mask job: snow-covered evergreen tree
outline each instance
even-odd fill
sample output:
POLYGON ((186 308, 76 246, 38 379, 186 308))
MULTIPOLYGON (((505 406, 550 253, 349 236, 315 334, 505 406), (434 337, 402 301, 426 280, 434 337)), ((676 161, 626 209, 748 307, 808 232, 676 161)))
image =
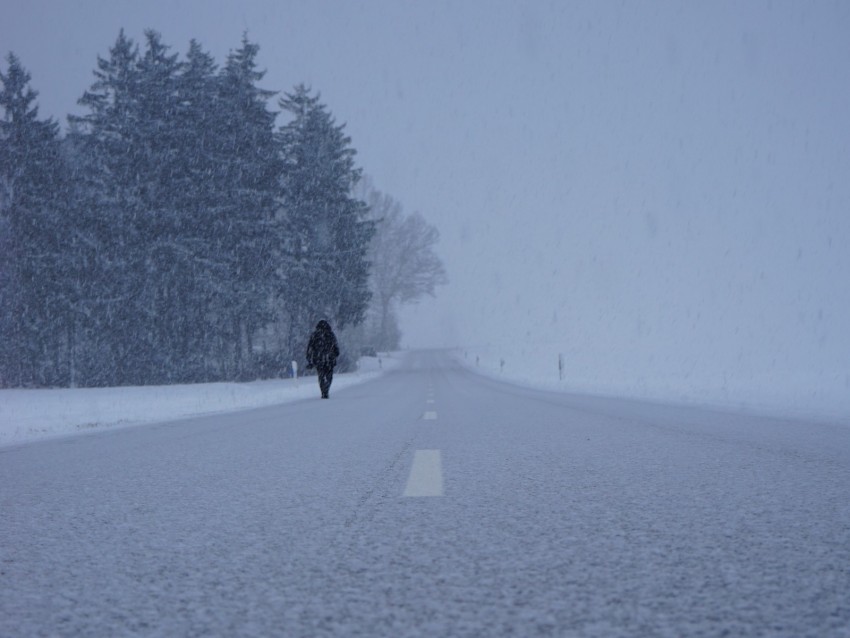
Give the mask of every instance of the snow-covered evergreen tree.
POLYGON ((63 241, 63 170, 57 124, 51 120, 40 120, 35 102, 37 94, 30 86, 31 77, 14 54, 9 54, 7 73, 0 72, 0 106, 4 115, 0 121, 0 385, 47 385, 59 382, 61 362, 49 355, 60 350, 62 308, 57 304, 61 275, 58 253, 63 241))
POLYGON ((226 257, 228 294, 224 312, 232 330, 231 342, 235 347, 234 356, 235 372, 240 378, 250 374, 253 367, 253 339, 256 332, 271 319, 269 301, 276 284, 275 249, 279 242, 279 229, 276 216, 280 186, 281 163, 274 132, 276 114, 268 110, 267 102, 275 93, 256 87, 266 72, 257 71, 256 58, 260 47, 244 38, 241 48, 231 53, 219 77, 219 105, 215 116, 219 127, 216 142, 216 153, 219 159, 217 196, 219 213, 211 222, 222 256, 226 257))
POLYGON ((85 324, 81 331, 84 341, 79 344, 82 354, 78 361, 78 375, 83 385, 118 385, 140 382, 148 367, 143 361, 146 336, 142 334, 141 323, 147 314, 138 307, 139 293, 144 285, 144 268, 147 258, 143 232, 147 213, 143 200, 148 176, 144 170, 152 161, 142 156, 146 149, 141 137, 143 133, 138 47, 121 31, 107 58, 98 58, 95 81, 78 103, 90 110, 86 116, 69 118, 75 127, 74 142, 76 159, 79 163, 76 173, 82 183, 78 191, 78 222, 81 232, 91 241, 87 290, 91 293, 85 301, 85 324))
POLYGON ((157 33, 148 31, 143 55, 122 32, 107 59, 99 59, 95 83, 80 101, 90 114, 75 119, 75 139, 87 184, 82 199, 94 212, 87 221, 99 230, 95 276, 102 294, 91 301, 95 340, 85 348, 98 367, 87 367, 83 376, 92 384, 148 383, 243 378, 252 375, 252 336, 268 317, 268 299, 275 280, 272 249, 278 241, 275 214, 279 184, 280 161, 274 137, 274 114, 265 107, 272 94, 255 86, 264 74, 256 70, 257 46, 245 40, 218 73, 210 56, 193 42, 185 63, 169 52, 157 33))
POLYGON ((350 140, 319 99, 302 86, 279 102, 293 119, 276 133, 275 115, 266 105, 274 94, 257 86, 265 74, 257 69, 258 46, 245 39, 220 68, 194 40, 184 60, 171 52, 155 31, 146 32, 142 50, 121 31, 106 57, 99 57, 92 84, 79 101, 86 113, 69 117, 70 131, 62 141, 56 123, 38 120, 29 78, 14 55, 2 77, 4 118, 0 130, 0 324, 0 383, 10 385, 122 385, 250 378, 261 368, 274 375, 280 359, 302 358, 305 339, 318 318, 328 318, 339 331, 361 324, 369 300, 367 252, 374 228, 365 203, 351 194, 360 177, 350 140), (255 337, 272 322, 282 327, 274 355, 255 362, 255 337))
POLYGON ((289 347, 293 357, 303 358, 302 343, 318 319, 327 318, 336 330, 358 324, 363 320, 369 300, 367 251, 375 224, 365 218, 367 211, 366 204, 351 194, 362 173, 354 164, 355 151, 351 146, 351 140, 321 102, 319 95, 312 95, 303 84, 280 100, 280 106, 292 116, 292 120, 280 129, 279 139, 284 160, 282 205, 286 253, 289 258, 284 279, 285 312, 289 319, 289 347))
POLYGON ((133 343, 130 347, 129 368, 122 373, 133 383, 159 383, 189 380, 184 373, 186 332, 191 329, 185 318, 190 304, 194 256, 188 243, 192 232, 187 226, 187 216, 181 208, 174 176, 188 159, 180 145, 182 138, 178 114, 180 107, 179 83, 182 66, 176 54, 171 54, 156 32, 147 31, 145 49, 135 65, 135 91, 131 120, 133 124, 132 175, 127 175, 129 191, 126 201, 136 206, 130 219, 137 242, 129 251, 133 292, 133 343))
POLYGON ((177 117, 178 143, 182 160, 170 177, 177 197, 177 207, 183 215, 183 246, 192 258, 186 286, 183 290, 184 320, 179 330, 182 367, 187 379, 194 381, 223 379, 227 377, 233 350, 227 337, 232 331, 227 311, 230 286, 225 284, 229 279, 229 262, 221 248, 223 240, 220 235, 226 227, 226 176, 222 166, 222 145, 219 140, 224 118, 222 111, 217 67, 211 55, 204 51, 199 43, 192 40, 179 81, 180 104, 177 117))

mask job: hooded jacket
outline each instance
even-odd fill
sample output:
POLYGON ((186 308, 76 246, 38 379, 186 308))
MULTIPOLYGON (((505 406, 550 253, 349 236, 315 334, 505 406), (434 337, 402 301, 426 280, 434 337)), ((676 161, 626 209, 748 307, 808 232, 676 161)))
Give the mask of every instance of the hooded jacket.
POLYGON ((336 361, 340 354, 337 339, 331 328, 330 324, 325 320, 320 320, 310 338, 307 349, 306 354, 307 363, 317 368, 332 368, 336 365, 336 361))

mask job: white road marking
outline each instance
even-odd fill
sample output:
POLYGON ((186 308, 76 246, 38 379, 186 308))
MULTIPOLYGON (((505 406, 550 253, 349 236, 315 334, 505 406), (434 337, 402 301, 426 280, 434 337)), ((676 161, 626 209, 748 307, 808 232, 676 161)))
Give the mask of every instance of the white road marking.
POLYGON ((428 405, 429 404, 434 404, 434 402, 435 402, 433 398, 431 398, 427 400, 428 405))
POLYGON ((435 420, 437 419, 437 415, 436 411, 426 411, 423 416, 423 420, 435 420))
POLYGON ((443 495, 443 481, 441 463, 441 450, 415 450, 413 462, 403 497, 427 497, 443 495))

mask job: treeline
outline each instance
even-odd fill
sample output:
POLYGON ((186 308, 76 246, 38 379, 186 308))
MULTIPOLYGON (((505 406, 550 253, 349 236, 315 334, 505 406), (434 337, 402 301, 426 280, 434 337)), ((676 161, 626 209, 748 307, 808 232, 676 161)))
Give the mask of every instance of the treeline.
POLYGON ((184 58, 174 53, 150 30, 141 48, 121 33, 107 57, 98 59, 94 82, 78 102, 87 113, 69 118, 69 131, 63 135, 53 120, 40 120, 28 73, 11 53, 2 79, 0 137, 0 385, 8 387, 124 385, 246 379, 278 375, 290 360, 302 361, 305 338, 318 318, 328 318, 336 329, 361 323, 370 300, 368 249, 377 223, 368 218, 368 206, 351 194, 360 177, 350 140, 318 97, 302 85, 280 98, 259 86, 264 74, 257 67, 258 46, 245 39, 221 66, 194 40, 184 58), (286 121, 280 126, 270 104, 274 97, 286 121), (274 331, 274 350, 258 347, 274 331))

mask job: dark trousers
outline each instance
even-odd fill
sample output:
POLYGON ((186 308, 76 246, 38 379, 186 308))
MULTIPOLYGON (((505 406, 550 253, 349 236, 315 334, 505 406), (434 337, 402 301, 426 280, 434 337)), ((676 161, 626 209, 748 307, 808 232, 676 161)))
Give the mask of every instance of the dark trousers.
POLYGON ((333 377, 333 367, 318 367, 317 370, 320 389, 323 398, 327 398, 328 396, 329 389, 331 385, 333 377))

